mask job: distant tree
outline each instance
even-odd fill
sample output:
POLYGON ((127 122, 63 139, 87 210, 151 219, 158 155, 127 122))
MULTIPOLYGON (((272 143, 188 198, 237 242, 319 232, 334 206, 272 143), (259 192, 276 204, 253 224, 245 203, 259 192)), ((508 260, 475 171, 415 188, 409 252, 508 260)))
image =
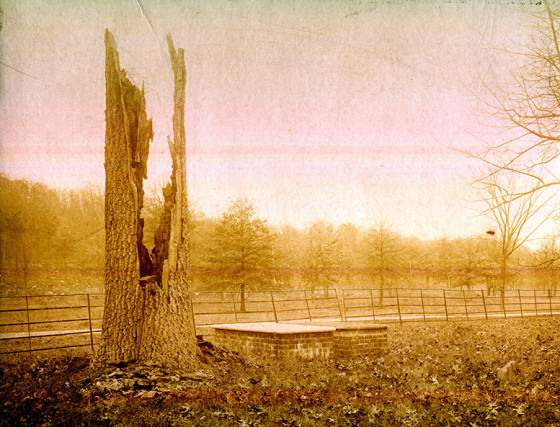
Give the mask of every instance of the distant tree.
POLYGON ((304 253, 306 242, 306 237, 304 232, 291 226, 285 225, 276 230, 273 246, 273 266, 278 279, 282 281, 286 284, 296 276, 304 266, 304 253))
POLYGON ((407 279, 410 285, 415 285, 416 275, 420 271, 422 270, 428 260, 424 259, 427 257, 426 248, 426 242, 415 236, 403 236, 402 242, 404 247, 406 247, 405 262, 408 269, 407 279))
POLYGON ((163 192, 165 185, 161 184, 146 193, 144 199, 143 208, 141 212, 142 218, 144 222, 143 234, 144 244, 151 246, 154 244, 154 239, 161 217, 164 213, 164 206, 165 202, 163 192))
POLYGON ((456 253, 458 252, 456 243, 451 239, 443 237, 445 238, 440 238, 434 241, 432 247, 434 252, 433 255, 433 259, 435 262, 435 278, 445 278, 445 284, 447 287, 451 287, 453 271, 458 268, 458 261, 456 253))
MULTIPOLYGON (((210 260, 212 244, 212 236, 214 235, 217 223, 216 219, 206 217, 204 213, 197 211, 192 205, 188 205, 188 212, 190 220, 189 226, 190 244, 189 246, 190 252, 191 275, 193 288, 210 284, 214 284, 216 278, 210 274, 211 268, 211 264, 210 260)), ((143 238, 146 246, 152 246, 154 243, 154 239, 159 222, 164 210, 163 186, 147 194, 142 212, 142 217, 144 220, 144 234, 143 238)))
POLYGON ((212 248, 212 236, 216 233, 216 229, 218 222, 216 219, 207 217, 202 212, 191 212, 191 262, 193 267, 205 267, 209 266, 209 260, 211 256, 212 248))
POLYGON ((309 229, 307 233, 307 240, 305 248, 304 263, 306 271, 305 279, 314 291, 316 286, 323 286, 325 296, 327 299, 329 285, 337 281, 335 269, 337 264, 340 248, 340 239, 332 224, 328 224, 322 221, 313 224, 309 229))
POLYGON ((0 231, 2 235, 2 258, 13 262, 16 270, 21 274, 24 286, 27 286, 29 277, 29 269, 32 263, 46 264, 56 253, 54 246, 58 232, 60 220, 59 200, 56 191, 49 188, 42 184, 34 183, 24 180, 12 180, 0 174, 0 231))
POLYGON ((104 263, 104 195, 101 188, 90 185, 82 189, 66 191, 59 191, 59 200, 60 222, 58 235, 55 244, 55 248, 58 254, 57 265, 70 265, 84 267, 93 267, 102 268, 104 263))
POLYGON ((494 278, 495 257, 493 247, 485 238, 477 236, 477 237, 458 238, 453 240, 453 249, 452 253, 456 261, 456 274, 459 286, 469 288, 473 286, 476 279, 482 276, 490 280, 494 278))
POLYGON ((560 236, 557 234, 551 234, 541 241, 539 246, 531 255, 531 265, 538 275, 543 289, 547 290, 550 293, 555 295, 560 284, 560 236))
POLYGON ((500 272, 500 282, 499 286, 503 305, 508 271, 508 264, 511 257, 516 251, 522 247, 529 238, 550 216, 544 213, 544 208, 550 203, 550 197, 544 201, 540 200, 541 192, 535 191, 528 192, 522 197, 516 196, 524 191, 517 189, 515 179, 509 178, 503 183, 498 182, 497 178, 493 177, 491 181, 487 182, 483 187, 479 189, 479 193, 487 208, 484 212, 493 222, 497 230, 493 230, 497 244, 497 260, 500 272))
POLYGON ((377 273, 379 280, 380 290, 379 305, 383 306, 383 292, 388 278, 397 274, 399 268, 404 266, 406 262, 408 252, 401 235, 393 230, 389 222, 382 216, 373 227, 368 230, 364 238, 364 253, 367 265, 377 273))
POLYGON ((346 281, 350 283, 354 272, 359 263, 359 229, 354 224, 346 223, 339 226, 337 230, 337 234, 340 240, 340 253, 338 257, 338 264, 342 271, 346 281))
POLYGON ((279 228, 276 232, 277 237, 274 242, 275 258, 276 265, 291 268, 300 268, 303 264, 303 253, 306 237, 304 232, 291 226, 286 225, 279 228))
POLYGON ((273 236, 266 220, 257 218, 254 206, 246 199, 239 199, 231 204, 218 221, 212 241, 212 253, 210 260, 214 266, 222 272, 224 284, 239 287, 241 301, 240 310, 245 312, 245 292, 247 287, 265 283, 270 283, 271 279, 272 255, 272 246, 273 236))

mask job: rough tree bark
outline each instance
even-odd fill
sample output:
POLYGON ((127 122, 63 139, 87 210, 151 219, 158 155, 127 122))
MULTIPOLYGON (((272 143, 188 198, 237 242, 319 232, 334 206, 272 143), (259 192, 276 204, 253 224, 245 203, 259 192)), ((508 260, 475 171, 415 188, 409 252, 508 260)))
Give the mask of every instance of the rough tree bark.
POLYGON ((150 142, 153 138, 152 123, 147 119, 144 92, 133 85, 120 67, 115 41, 110 32, 105 32, 106 59, 106 118, 105 163, 106 179, 105 200, 106 238, 105 308, 103 322, 102 343, 98 358, 109 363, 132 362, 130 361, 157 363, 180 370, 192 370, 197 364, 197 347, 189 288, 190 277, 187 202, 186 196, 184 107, 186 76, 183 51, 176 53, 169 35, 168 40, 175 80, 173 128, 175 141, 170 144, 173 166, 171 181, 164 192, 166 202, 152 257, 143 242, 143 221, 140 216, 143 203, 143 181, 147 176, 146 166, 150 142))

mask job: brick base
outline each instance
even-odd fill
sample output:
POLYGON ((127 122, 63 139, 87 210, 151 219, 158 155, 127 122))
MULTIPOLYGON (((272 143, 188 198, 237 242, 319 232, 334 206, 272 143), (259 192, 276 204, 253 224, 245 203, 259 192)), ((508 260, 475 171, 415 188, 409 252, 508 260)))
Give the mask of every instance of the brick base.
POLYGON ((300 357, 304 358, 325 357, 349 357, 372 354, 378 354, 385 350, 387 339, 387 326, 375 325, 354 322, 333 322, 325 323, 321 322, 321 326, 297 324, 257 323, 217 325, 213 326, 214 333, 210 340, 215 344, 243 354, 267 358, 300 357))
POLYGON ((377 328, 371 327, 364 327, 355 329, 351 328, 337 329, 334 334, 334 347, 335 355, 339 357, 348 357, 373 354, 380 354, 385 350, 387 341, 387 327, 381 327, 377 328))
POLYGON ((214 325, 214 335, 211 340, 216 344, 231 350, 244 354, 263 357, 300 357, 304 358, 323 357, 328 357, 332 354, 333 346, 333 334, 336 328, 328 327, 317 327, 268 323, 252 324, 214 325))

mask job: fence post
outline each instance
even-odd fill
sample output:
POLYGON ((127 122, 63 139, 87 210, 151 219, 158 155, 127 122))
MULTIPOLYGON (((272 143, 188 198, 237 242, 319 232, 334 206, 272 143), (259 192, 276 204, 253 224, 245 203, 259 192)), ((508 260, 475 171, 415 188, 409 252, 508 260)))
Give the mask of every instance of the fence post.
POLYGON ((347 312, 345 302, 345 292, 346 291, 342 290, 342 302, 343 312, 344 314, 343 321, 347 322, 347 312))
POLYGON ((307 295, 307 292, 304 288, 304 294, 307 308, 309 320, 310 321, 312 320, 311 315, 309 303, 307 295))
POLYGON ((88 292, 87 296, 88 312, 89 327, 90 337, 90 341, 92 352, 94 352, 93 332, 92 327, 91 305, 90 302, 90 295, 88 292))
POLYGON ((552 306, 552 290, 549 288, 548 292, 549 300, 550 315, 552 316, 553 315, 552 306))
POLYGON ((504 289, 501 290, 502 294, 502 304, 504 316, 504 319, 507 319, 506 310, 506 290, 504 289))
POLYGON ((370 288, 370 297, 371 301, 372 313, 373 320, 375 323, 375 317, 374 304, 373 293, 373 289, 370 288))
POLYGON ((397 304, 399 319, 401 325, 401 327, 403 323, 402 318, 400 306, 400 302, 398 292, 398 288, 395 289, 396 293, 397 304))
POLYGON ((342 310, 340 304, 340 302, 338 296, 338 291, 335 287, 335 295, 337 300, 337 304, 339 309, 339 312, 341 320, 341 321, 345 320, 343 318, 342 310))
POLYGON ((536 291, 534 288, 534 298, 535 312, 535 316, 538 316, 538 307, 537 302, 536 291))
POLYGON ((25 298, 26 302, 26 312, 27 322, 28 342, 28 352, 31 353, 31 341, 30 324, 29 305, 28 297, 26 294, 25 298))
POLYGON ((448 310, 447 301, 446 292, 444 288, 443 290, 444 302, 446 318, 446 321, 449 321, 448 310))
POLYGON ((518 289, 518 293, 520 309, 521 318, 523 318, 523 314, 522 301, 520 290, 521 289, 518 289))
POLYGON ((482 290, 482 298, 484 310, 486 320, 488 320, 488 316, 486 302, 484 295, 484 290, 482 290))
POLYGON ((462 290, 464 301, 465 310, 467 321, 469 320, 468 309, 466 298, 465 290, 464 289, 462 290))
POLYGON ((274 317, 276 323, 278 323, 277 312, 276 313, 275 303, 272 290, 270 291, 271 300, 273 309, 274 317))
POLYGON ((238 319, 236 307, 235 300, 235 293, 232 292, 231 294, 232 296, 232 300, 234 312, 235 318, 235 322, 238 323, 238 319))
POLYGON ((424 304, 423 291, 424 290, 420 289, 421 302, 422 308, 422 312, 424 321, 426 321, 425 305, 424 304))

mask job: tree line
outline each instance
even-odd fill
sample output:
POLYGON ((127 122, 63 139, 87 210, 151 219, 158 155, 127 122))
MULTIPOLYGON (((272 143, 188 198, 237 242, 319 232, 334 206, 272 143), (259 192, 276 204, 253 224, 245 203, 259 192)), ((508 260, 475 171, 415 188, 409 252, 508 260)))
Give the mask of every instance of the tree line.
POLYGON ((68 267, 99 268, 103 266, 104 254, 104 214, 103 210, 104 202, 103 192, 99 187, 90 186, 77 190, 55 190, 40 183, 19 179, 12 179, 0 174, 0 253, 3 269, 9 267, 16 271, 23 281, 27 282, 30 268, 34 266, 49 267, 68 267))
MULTIPOLYGON (((305 288, 328 294, 328 288, 336 286, 366 286, 384 288, 392 286, 438 286, 471 288, 476 285, 496 289, 504 281, 511 284, 528 270, 545 287, 555 289, 560 278, 557 272, 560 241, 554 236, 544 240, 536 250, 530 250, 522 245, 504 253, 500 231, 471 237, 424 240, 398 233, 388 218, 376 218, 372 227, 362 228, 349 223, 335 226, 321 220, 303 229, 287 226, 275 227, 259 216, 256 207, 245 198, 232 202, 219 218, 212 218, 190 208, 190 250, 193 286, 197 289, 212 290, 244 290, 283 288, 305 288)), ((0 176, 0 248, 3 269, 11 269, 25 283, 30 267, 81 268, 104 269, 104 196, 102 188, 91 186, 78 190, 56 190, 39 183, 0 176)), ((163 208, 163 196, 154 193, 146 198, 142 212, 144 223, 144 241, 151 246, 163 208)))

